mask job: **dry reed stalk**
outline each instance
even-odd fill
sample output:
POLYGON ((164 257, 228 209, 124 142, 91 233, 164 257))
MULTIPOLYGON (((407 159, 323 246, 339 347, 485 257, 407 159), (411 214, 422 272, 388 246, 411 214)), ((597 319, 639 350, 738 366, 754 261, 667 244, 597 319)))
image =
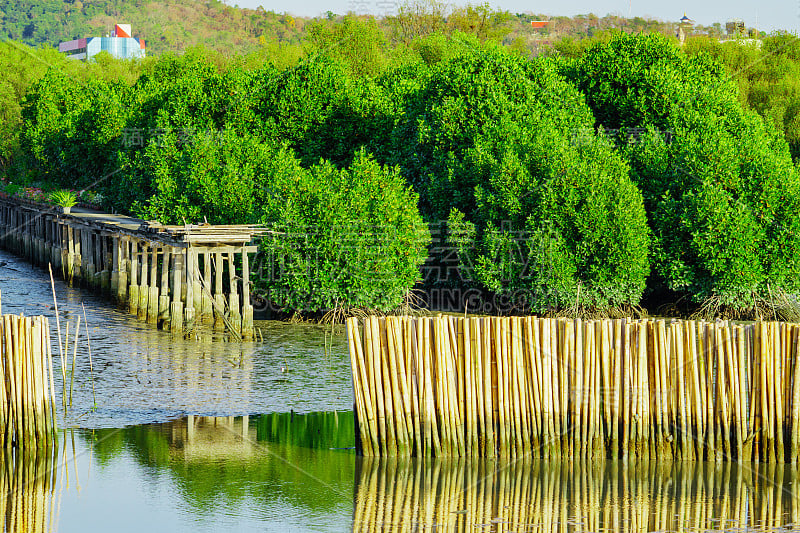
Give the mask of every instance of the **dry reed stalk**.
POLYGON ((783 385, 784 381, 783 376, 784 342, 784 324, 773 323, 773 377, 772 381, 774 406, 775 406, 774 424, 776 440, 775 449, 775 458, 776 462, 783 463, 785 460, 785 452, 783 436, 784 430, 783 395, 783 385))
POLYGON ((734 343, 735 330, 732 331, 732 326, 726 325, 723 333, 725 345, 727 369, 726 374, 729 380, 729 393, 731 400, 732 430, 737 458, 741 455, 743 442, 744 441, 742 425, 743 425, 743 407, 744 399, 739 396, 740 389, 739 384, 739 374, 737 361, 738 357, 737 350, 738 344, 734 343))
POLYGON ((506 373, 503 354, 504 339, 502 321, 500 320, 494 320, 494 354, 496 361, 496 374, 497 392, 495 405, 498 418, 498 455, 502 458, 507 458, 509 453, 509 445, 508 438, 506 410, 508 406, 508 400, 505 389, 505 375, 506 373))
POLYGON ((581 457, 586 460, 589 456, 589 448, 588 444, 591 433, 590 425, 592 420, 590 412, 592 403, 591 400, 591 385, 592 367, 591 360, 593 351, 592 350, 594 335, 593 327, 591 321, 586 321, 583 325, 583 350, 579 353, 582 363, 580 364, 582 381, 581 386, 582 400, 581 411, 582 409, 580 440, 581 457))
POLYGON ((595 327, 595 341, 593 367, 593 399, 594 401, 592 409, 594 414, 594 432, 592 442, 592 456, 596 459, 600 459, 605 458, 603 438, 601 395, 602 395, 601 384, 601 346, 600 339, 601 327, 595 327))
POLYGON ((598 344, 600 352, 600 371, 602 383, 602 387, 599 392, 601 397, 602 411, 603 418, 599 424, 601 429, 611 427, 611 414, 612 402, 607 400, 609 394, 612 389, 612 370, 611 365, 609 321, 604 319, 598 322, 598 344))
POLYGON ((544 450, 545 457, 549 458, 555 456, 555 441, 557 437, 557 433, 554 411, 554 385, 552 377, 552 370, 551 331, 548 319, 543 318, 538 321, 540 327, 539 338, 541 361, 541 379, 543 395, 543 419, 545 424, 546 430, 543 452, 544 450))
POLYGON ((453 393, 450 389, 449 372, 448 368, 449 360, 448 348, 450 341, 445 320, 440 316, 435 319, 439 329, 436 338, 438 339, 437 358, 437 372, 436 385, 440 390, 440 403, 438 407, 442 426, 447 431, 443 433, 443 450, 446 450, 448 456, 453 457, 457 456, 458 452, 457 437, 455 433, 455 419, 451 397, 453 393))
POLYGON ((358 320, 355 319, 353 332, 354 336, 355 355, 358 362, 362 385, 364 389, 363 394, 365 404, 372 454, 376 456, 381 455, 381 436, 379 432, 378 410, 376 387, 373 372, 371 335, 369 335, 369 322, 365 319, 363 327, 364 339, 361 338, 358 326, 358 320))
POLYGON ((399 383, 401 408, 405 418, 404 422, 405 436, 407 449, 405 454, 408 456, 412 455, 415 438, 414 421, 411 395, 410 376, 407 370, 411 358, 410 351, 404 350, 404 338, 403 323, 401 319, 393 316, 391 321, 395 347, 395 355, 398 359, 397 364, 399 371, 398 379, 399 383))
POLYGON ((747 348, 749 345, 747 338, 747 329, 740 325, 735 328, 736 334, 736 360, 738 383, 738 396, 740 400, 740 411, 739 411, 741 431, 741 444, 738 457, 739 461, 748 461, 752 458, 747 453, 746 445, 749 441, 750 429, 749 424, 748 407, 749 399, 747 393, 747 383, 748 377, 746 371, 746 365, 745 361, 749 361, 747 348))
POLYGON ((376 415, 381 455, 388 455, 389 439, 386 415, 386 409, 384 403, 384 390, 381 367, 380 346, 380 336, 377 325, 377 318, 371 317, 366 319, 364 328, 365 340, 365 354, 371 370, 370 383, 371 391, 375 391, 372 399, 376 408, 376 415))
POLYGON ((800 361, 797 360, 800 355, 800 332, 795 326, 794 347, 794 355, 793 359, 794 365, 792 389, 791 450, 790 459, 790 463, 796 464, 800 458, 800 361))
POLYGON ((559 400, 560 428, 559 432, 561 444, 559 450, 562 457, 566 457, 566 453, 568 449, 568 433, 569 429, 568 422, 569 382, 568 350, 570 350, 570 337, 567 333, 568 325, 567 319, 560 319, 561 328, 556 330, 559 336, 556 338, 556 342, 560 342, 563 351, 559 351, 557 343, 553 350, 558 356, 557 363, 559 378, 559 400))
POLYGON ((430 319, 424 321, 424 351, 426 390, 426 396, 428 404, 428 410, 430 418, 431 438, 434 453, 438 458, 444 454, 443 447, 443 439, 444 439, 442 426, 439 421, 436 406, 436 401, 438 397, 438 387, 435 381, 436 376, 435 357, 433 350, 435 338, 432 331, 434 322, 430 319))
POLYGON ((358 327, 358 319, 350 317, 346 321, 347 337, 349 346, 351 365, 351 375, 354 393, 354 400, 356 411, 356 422, 358 427, 361 453, 366 456, 372 456, 376 455, 372 449, 372 441, 369 435, 369 422, 367 412, 367 406, 370 402, 365 398, 367 389, 361 375, 361 366, 357 358, 355 331, 358 327))
POLYGON ((78 345, 80 327, 81 319, 80 315, 78 315, 75 332, 74 346, 70 376, 69 399, 69 408, 72 408, 72 397, 74 381, 74 376, 78 345))
POLYGON ((416 335, 416 319, 409 317, 404 317, 403 322, 404 340, 408 356, 407 376, 409 381, 412 409, 412 413, 415 442, 415 456, 419 457, 423 456, 423 436, 421 406, 422 396, 420 387, 421 383, 419 370, 418 347, 418 339, 416 335))
POLYGON ((433 456, 433 444, 432 437, 434 413, 432 386, 430 374, 430 350, 429 346, 430 340, 428 331, 430 320, 420 318, 416 320, 417 341, 417 366, 420 396, 420 410, 422 433, 422 439, 424 453, 420 453, 419 456, 429 457, 433 456))
POLYGON ((729 438, 730 434, 729 421, 729 404, 726 387, 726 375, 724 359, 724 347, 722 330, 724 329, 724 324, 718 321, 714 326, 715 359, 716 371, 716 395, 717 425, 716 434, 721 445, 721 450, 718 444, 716 458, 717 462, 721 461, 724 456, 730 458, 730 445, 729 438))
POLYGON ((473 430, 475 434, 475 453, 479 456, 488 456, 486 449, 486 432, 485 434, 486 421, 485 400, 487 392, 484 388, 483 347, 481 331, 481 321, 477 318, 470 318, 470 343, 472 355, 472 371, 473 393, 476 400, 475 406, 476 411, 474 421, 475 426, 473 430))
POLYGON ((474 355, 472 351, 473 339, 470 320, 466 318, 459 321, 459 335, 460 341, 463 345, 463 354, 464 358, 463 369, 464 396, 465 426, 465 443, 467 454, 471 457, 478 457, 477 412, 477 399, 474 381, 474 365, 473 361, 474 355))
POLYGON ((584 394, 585 396, 583 377, 584 349, 584 328, 583 323, 580 318, 574 320, 575 342, 572 361, 573 377, 573 383, 572 387, 573 395, 572 401, 573 407, 572 428, 572 448, 571 457, 582 457, 583 448, 582 443, 583 414, 584 410, 584 394))
POLYGON ((396 336, 394 325, 394 317, 388 317, 381 320, 381 338, 385 345, 385 350, 384 354, 387 358, 388 364, 384 370, 388 370, 388 381, 390 385, 390 394, 387 399, 391 398, 391 406, 393 413, 393 420, 398 456, 408 456, 410 452, 408 428, 406 426, 406 414, 401 391, 400 379, 400 369, 405 365, 400 359, 402 355, 397 353, 396 336))
POLYGON ((515 418, 517 430, 517 451, 518 457, 530 455, 530 430, 527 412, 528 400, 526 394, 526 389, 523 347, 523 336, 522 319, 513 317, 510 321, 511 329, 511 354, 513 375, 514 379, 513 383, 515 407, 515 418))
POLYGON ((517 441, 517 428, 514 417, 514 400, 512 394, 512 384, 513 370, 511 362, 511 335, 509 318, 502 317, 498 319, 501 326, 501 332, 502 338, 500 356, 503 362, 503 369, 502 384, 505 401, 501 404, 501 408, 504 408, 505 418, 505 434, 507 453, 510 457, 516 457, 518 451, 516 447, 517 441))
POLYGON ((634 367, 634 360, 632 356, 634 352, 631 345, 632 337, 631 332, 634 326, 629 319, 624 319, 622 327, 623 363, 621 367, 622 375, 622 389, 624 396, 624 400, 622 404, 622 425, 621 430, 622 434, 621 457, 626 462, 631 451, 631 443, 634 442, 635 436, 632 432, 634 428, 633 414, 635 413, 634 405, 638 398, 635 388, 635 382, 636 370, 634 367))
POLYGON ((450 410, 450 417, 452 434, 454 438, 454 446, 458 457, 463 457, 465 454, 464 427, 463 418, 460 409, 460 404, 458 396, 458 382, 455 380, 457 375, 455 345, 456 341, 454 323, 448 319, 444 317, 443 324, 446 370, 445 377, 447 381, 448 393, 447 399, 450 410))
POLYGON ((611 449, 611 458, 615 459, 620 457, 619 443, 621 415, 621 405, 623 400, 622 377, 622 360, 623 356, 622 347, 622 335, 623 319, 612 320, 613 332, 612 373, 613 377, 612 406, 612 414, 611 437, 610 441, 611 449))
POLYGON ((482 364, 483 371, 484 407, 485 411, 484 416, 484 443, 487 457, 493 457, 497 452, 495 438, 495 398, 497 397, 494 385, 494 372, 495 366, 492 362, 492 354, 493 354, 491 338, 492 330, 492 321, 488 318, 480 319, 481 342, 483 359, 482 364))
POLYGON ((758 441, 760 458, 764 461, 768 461, 768 450, 771 443, 769 407, 768 404, 768 357, 768 345, 769 341, 767 328, 764 322, 757 323, 759 354, 759 381, 760 415, 759 420, 760 424, 758 441))

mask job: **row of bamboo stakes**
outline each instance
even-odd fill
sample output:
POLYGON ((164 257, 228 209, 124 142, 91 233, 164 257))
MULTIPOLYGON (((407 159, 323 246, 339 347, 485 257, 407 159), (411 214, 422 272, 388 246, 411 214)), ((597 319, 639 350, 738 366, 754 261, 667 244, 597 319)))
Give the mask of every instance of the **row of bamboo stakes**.
POLYGON ((0 314, 0 385, 0 428, 3 447, 34 448, 50 445, 55 441, 57 433, 57 417, 55 409, 55 393, 48 318, 44 317, 26 317, 0 314))
POLYGON ((800 324, 765 322, 745 324, 683 320, 617 319, 592 320, 526 317, 436 317, 349 318, 347 324, 357 424, 357 450, 365 456, 509 457, 709 460, 796 462, 800 456, 800 367, 797 363, 800 324))
POLYGON ((666 531, 787 531, 800 522, 800 485, 792 465, 762 464, 749 468, 732 463, 666 462, 549 462, 525 459, 516 461, 457 459, 412 459, 363 457, 356 462, 356 484, 353 515, 353 531, 396 530, 489 531, 614 531, 637 532, 666 531))

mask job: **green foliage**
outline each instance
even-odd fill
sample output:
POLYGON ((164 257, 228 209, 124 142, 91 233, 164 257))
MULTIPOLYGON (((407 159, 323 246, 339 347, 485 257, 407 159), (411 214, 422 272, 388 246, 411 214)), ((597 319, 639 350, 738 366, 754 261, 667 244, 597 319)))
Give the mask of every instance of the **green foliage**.
MULTIPOLYGON (((397 17, 330 16, 314 20, 229 8, 215 1, 198 9, 221 21, 238 19, 257 43, 248 55, 232 56, 198 46, 147 61, 123 62, 102 53, 93 63, 69 62, 55 52, 0 45, 1 101, 0 171, 15 184, 97 190, 106 207, 165 222, 268 223, 274 230, 264 242, 263 262, 254 279, 263 294, 284 310, 322 310, 337 306, 388 309, 398 305, 418 280, 428 238, 420 214, 433 223, 448 220, 449 240, 457 248, 466 283, 503 298, 515 308, 540 311, 579 306, 605 309, 639 302, 652 266, 649 289, 745 309, 771 291, 797 294, 800 282, 799 176, 790 159, 800 145, 800 50, 791 36, 779 33, 763 39, 761 48, 692 37, 682 51, 663 24, 584 14, 537 30, 528 23, 542 17, 493 11, 486 4, 451 9, 431 1, 402 7, 397 17), (557 41, 551 51, 531 60, 525 56, 542 51, 540 39, 566 36, 590 37, 557 41), (634 25, 646 33, 638 36, 610 30, 634 25)), ((166 27, 164 46, 186 41, 185 32, 166 27)), ((14 24, 32 3, 27 1, 3 21, 14 24)), ((73 8, 93 12, 114 2, 106 0, 73 8)), ((39 39, 35 23, 28 39, 39 39)))
POLYGON ((417 281, 429 239, 428 231, 416 209, 417 197, 408 187, 396 168, 381 166, 361 150, 348 168, 338 170, 326 161, 307 170, 297 165, 287 165, 275 172, 264 199, 262 221, 272 228, 262 244, 266 273, 262 273, 256 287, 281 308, 298 310, 365 307, 388 310, 401 304, 409 288, 417 281))
POLYGON ((745 45, 736 40, 721 43, 707 38, 694 38, 687 41, 686 52, 690 55, 709 55, 724 64, 728 73, 736 82, 739 88, 740 101, 755 111, 782 133, 788 143, 795 162, 800 158, 800 47, 797 36, 783 32, 778 32, 764 38, 760 50, 752 45, 745 45))
POLYGON ((800 220, 797 207, 800 177, 794 168, 785 141, 754 113, 743 110, 737 99, 737 89, 720 66, 704 54, 688 57, 666 38, 617 35, 607 44, 597 44, 585 53, 569 72, 585 92, 599 122, 607 128, 627 127, 648 128, 637 142, 623 143, 619 151, 630 161, 632 178, 641 187, 654 237, 654 266, 660 283, 699 302, 710 301, 736 309, 752 308, 759 297, 767 297, 770 290, 794 293, 798 290, 798 263, 790 259, 800 253, 800 220), (672 142, 665 142, 667 131, 672 142))
POLYGON ((259 100, 253 109, 259 115, 260 129, 275 139, 288 142, 306 166, 317 163, 323 158, 339 165, 347 165, 358 148, 380 149, 386 144, 398 111, 397 106, 383 88, 372 81, 351 77, 342 66, 325 55, 321 55, 294 68, 281 72, 263 70, 257 77, 259 100))
POLYGON ((388 43, 376 20, 372 18, 363 19, 351 14, 345 16, 341 21, 314 21, 309 26, 309 40, 312 46, 312 53, 320 54, 332 58, 337 58, 349 71, 352 75, 369 77, 379 74, 387 65, 390 59, 388 43))
POLYGON ((49 195, 49 200, 53 203, 59 206, 64 207, 71 207, 75 205, 78 201, 78 197, 76 193, 71 190, 62 189, 51 192, 49 195))
POLYGON ((627 177, 627 167, 608 144, 597 140, 592 130, 593 116, 580 95, 556 70, 550 60, 524 61, 491 46, 460 55, 433 68, 417 93, 410 96, 406 118, 395 134, 395 152, 410 181, 419 189, 432 219, 449 217, 452 243, 459 248, 463 266, 471 265, 475 281, 520 308, 539 311, 576 304, 601 308, 639 302, 648 272, 648 232, 640 194, 627 177), (588 137, 575 142, 576 134, 588 130, 588 137))

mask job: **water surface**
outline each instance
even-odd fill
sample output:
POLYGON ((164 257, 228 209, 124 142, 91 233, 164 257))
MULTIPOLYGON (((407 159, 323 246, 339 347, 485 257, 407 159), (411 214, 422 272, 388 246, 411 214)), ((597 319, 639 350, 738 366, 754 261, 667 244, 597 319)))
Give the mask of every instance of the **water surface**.
MULTIPOLYGON (((548 531, 573 532, 624 531, 788 531, 800 522, 800 495, 796 469, 789 465, 750 465, 674 462, 644 464, 543 462, 539 461, 375 459, 356 457, 352 446, 353 421, 351 412, 278 414, 250 417, 189 417, 176 421, 117 429, 73 430, 65 433, 56 459, 38 467, 38 482, 10 494, 3 502, 14 502, 16 513, 5 511, 6 525, 23 510, 44 518, 26 531, 124 531, 265 531, 287 530, 312 531, 436 530, 445 531, 548 531)), ((23 468, 6 470, 0 476, 3 487, 24 487, 24 473, 34 470, 23 468)))
MULTIPOLYGON (((64 360, 67 371, 72 369, 72 357, 76 352, 72 403, 65 421, 68 426, 88 428, 111 427, 165 421, 189 415, 239 415, 289 411, 302 412, 350 409, 353 401, 346 340, 341 327, 332 335, 330 327, 308 324, 290 324, 276 321, 256 322, 263 335, 264 342, 228 342, 207 335, 188 340, 145 324, 126 312, 117 309, 106 299, 93 296, 89 291, 69 287, 56 278, 55 283, 62 337, 66 341, 66 330, 70 330, 69 346, 64 360), (74 341, 78 317, 82 322, 76 351, 74 341), (92 373, 89 362, 89 347, 92 355, 92 373)), ((53 299, 49 274, 12 255, 0 251, 0 286, 3 313, 49 316, 50 320, 57 393, 69 395, 69 383, 63 387, 53 299)))

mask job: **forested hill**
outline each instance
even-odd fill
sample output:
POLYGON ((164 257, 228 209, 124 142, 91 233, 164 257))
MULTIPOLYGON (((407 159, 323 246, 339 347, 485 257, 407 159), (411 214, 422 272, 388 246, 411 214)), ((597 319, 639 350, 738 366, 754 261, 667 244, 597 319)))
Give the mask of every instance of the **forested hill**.
POLYGON ((194 45, 203 45, 210 48, 220 48, 220 43, 230 52, 246 52, 265 42, 299 42, 303 32, 303 21, 294 17, 261 10, 251 10, 228 6, 217 0, 202 1, 190 0, 80 0, 69 1, 48 0, 0 0, 0 38, 13 40, 36 46, 46 44, 55 46, 61 41, 83 37, 104 35, 113 30, 115 23, 132 23, 134 36, 145 38, 149 54, 182 50, 194 45))
MULTIPOLYGON (((56 45, 61 41, 83 37, 104 35, 112 31, 115 23, 130 23, 135 36, 145 38, 150 55, 171 51, 182 51, 196 44, 228 53, 246 53, 266 44, 287 43, 298 44, 305 38, 312 19, 257 9, 246 9, 227 5, 218 0, 0 0, 0 40, 9 39, 33 46, 56 45)), ((607 30, 618 29, 629 33, 652 32, 674 35, 677 21, 666 22, 638 17, 626 18, 614 15, 598 16, 591 14, 568 17, 526 13, 495 12, 487 3, 458 7, 448 7, 434 0, 423 0, 402 6, 396 15, 380 19, 378 24, 392 42, 403 41, 414 34, 415 26, 421 22, 426 25, 425 32, 433 30, 445 33, 456 31, 478 34, 479 38, 491 37, 536 54, 541 46, 563 37, 584 38, 607 30), (550 20, 552 24, 543 28, 531 28, 531 20, 550 20)), ((696 32, 713 36, 722 32, 719 24, 707 27, 695 27, 696 32)), ((323 17, 332 20, 340 17, 328 11, 323 17)))

